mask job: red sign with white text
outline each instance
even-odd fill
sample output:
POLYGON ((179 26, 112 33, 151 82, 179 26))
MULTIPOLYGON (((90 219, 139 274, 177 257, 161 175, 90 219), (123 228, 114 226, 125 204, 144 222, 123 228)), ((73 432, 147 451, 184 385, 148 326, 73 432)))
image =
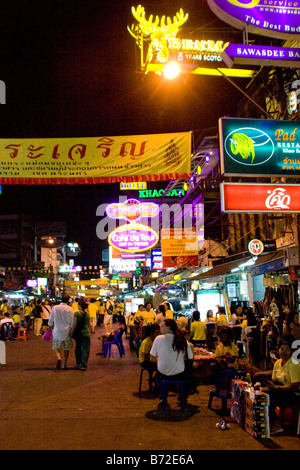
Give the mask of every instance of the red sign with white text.
POLYGON ((300 185, 294 184, 271 184, 243 183, 221 183, 221 196, 222 212, 226 212, 233 213, 237 212, 260 213, 283 212, 296 213, 300 212, 300 185))

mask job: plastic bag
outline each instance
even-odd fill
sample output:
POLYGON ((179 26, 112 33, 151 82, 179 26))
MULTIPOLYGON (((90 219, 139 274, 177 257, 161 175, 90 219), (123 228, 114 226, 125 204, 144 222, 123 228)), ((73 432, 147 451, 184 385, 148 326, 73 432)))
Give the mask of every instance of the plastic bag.
POLYGON ((42 338, 45 341, 50 342, 52 339, 52 330, 47 330, 44 334, 42 338))

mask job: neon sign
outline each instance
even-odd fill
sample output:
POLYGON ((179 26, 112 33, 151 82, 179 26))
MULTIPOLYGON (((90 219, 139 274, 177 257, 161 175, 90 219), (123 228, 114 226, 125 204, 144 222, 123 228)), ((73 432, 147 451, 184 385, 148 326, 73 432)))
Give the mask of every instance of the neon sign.
POLYGON ((221 168, 222 174, 227 175, 260 176, 270 175, 279 176, 291 176, 295 177, 300 175, 300 128, 295 121, 230 118, 222 118, 219 120, 221 153, 220 154, 221 168))
POLYGON ((166 64, 175 61, 179 64, 182 69, 194 73, 212 75, 223 75, 251 77, 254 71, 241 69, 229 70, 226 67, 221 69, 223 61, 221 55, 228 43, 224 43, 221 39, 216 41, 209 39, 201 40, 181 39, 176 36, 180 30, 181 26, 185 24, 188 18, 188 13, 185 14, 181 8, 172 19, 168 17, 166 22, 165 15, 160 19, 157 15, 154 21, 152 15, 146 20, 144 7, 140 5, 136 9, 132 6, 132 13, 137 23, 128 28, 129 32, 134 38, 141 51, 141 69, 147 73, 151 71, 158 73, 162 72, 166 64), (144 42, 151 40, 144 58, 144 50, 146 50, 144 42))
POLYGON ((132 223, 121 226, 117 228, 109 235, 108 240, 109 244, 119 250, 130 252, 139 252, 148 250, 154 247, 157 243, 159 239, 159 235, 151 227, 140 224, 132 223))
POLYGON ((122 203, 115 203, 107 205, 106 212, 108 217, 116 219, 124 219, 128 221, 137 221, 143 217, 147 217, 151 218, 157 216, 159 213, 159 208, 157 204, 147 202, 143 203, 135 199, 129 199, 122 203))

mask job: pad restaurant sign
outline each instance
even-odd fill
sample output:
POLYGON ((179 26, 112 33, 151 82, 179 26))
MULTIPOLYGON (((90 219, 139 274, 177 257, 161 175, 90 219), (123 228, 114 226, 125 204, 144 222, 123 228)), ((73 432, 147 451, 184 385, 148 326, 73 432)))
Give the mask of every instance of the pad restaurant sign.
POLYGON ((0 183, 7 184, 58 184, 65 183, 69 184, 82 183, 94 184, 108 182, 131 181, 153 181, 188 178, 190 174, 191 148, 191 132, 158 134, 127 136, 79 138, 18 138, 0 139, 0 183))
POLYGON ((249 32, 255 34, 283 39, 295 39, 299 38, 300 30, 300 4, 298 0, 208 0, 208 4, 212 11, 222 20, 228 23, 238 29, 245 29, 246 25, 249 32))
POLYGON ((300 125, 295 121, 230 118, 220 118, 219 123, 220 148, 221 173, 230 176, 258 176, 262 177, 267 175, 293 177, 299 177, 300 173, 300 125))

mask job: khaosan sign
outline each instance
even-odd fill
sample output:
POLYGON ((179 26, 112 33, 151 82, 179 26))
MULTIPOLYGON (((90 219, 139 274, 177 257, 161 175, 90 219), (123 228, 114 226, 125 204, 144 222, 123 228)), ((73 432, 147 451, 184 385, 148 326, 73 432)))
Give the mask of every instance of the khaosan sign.
POLYGON ((282 39, 295 39, 299 38, 300 30, 300 5, 299 0, 208 0, 208 4, 211 10, 222 20, 238 29, 244 29, 247 27, 248 31, 255 34, 282 39))
POLYGON ((267 184, 245 183, 221 183, 221 208, 222 212, 233 213, 270 213, 275 212, 286 213, 300 213, 300 186, 295 184, 267 184))
POLYGON ((300 125, 295 121, 230 118, 221 118, 219 122, 220 152, 221 174, 231 176, 264 176, 269 175, 278 176, 299 177, 300 173, 300 125))
POLYGON ((127 136, 80 138, 8 138, 0 139, 0 183, 7 184, 95 184, 109 182, 130 181, 134 182, 143 181, 154 181, 190 178, 191 168, 191 131, 182 133, 173 133, 127 136))

